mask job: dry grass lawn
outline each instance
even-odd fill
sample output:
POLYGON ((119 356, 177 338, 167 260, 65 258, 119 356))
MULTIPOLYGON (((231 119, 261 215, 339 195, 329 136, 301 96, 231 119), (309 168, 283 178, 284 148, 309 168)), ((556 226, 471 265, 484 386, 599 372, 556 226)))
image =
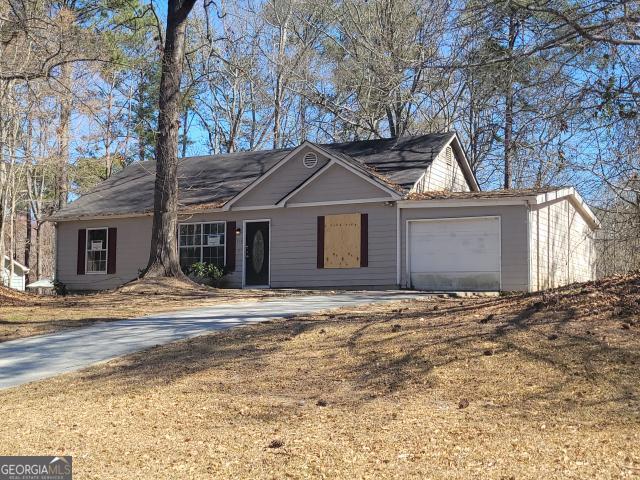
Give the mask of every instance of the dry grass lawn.
POLYGON ((634 276, 568 288, 546 295, 457 300, 436 299, 354 309, 258 325, 201 337, 146 351, 76 373, 0 392, 0 442, 3 454, 73 454, 75 474, 82 479, 333 478, 539 479, 640 478, 640 278, 634 276))
POLYGON ((169 279, 162 280, 148 280, 128 285, 117 290, 82 295, 54 296, 41 296, 9 290, 0 286, 0 342, 36 335, 50 333, 63 329, 79 327, 100 321, 109 321, 189 308, 210 306, 217 303, 259 299, 280 295, 289 295, 293 292, 273 290, 214 289, 169 279))

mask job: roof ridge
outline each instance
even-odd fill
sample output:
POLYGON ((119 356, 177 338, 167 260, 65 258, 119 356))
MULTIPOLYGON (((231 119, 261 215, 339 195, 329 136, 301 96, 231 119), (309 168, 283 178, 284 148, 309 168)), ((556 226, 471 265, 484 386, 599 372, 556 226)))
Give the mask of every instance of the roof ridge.
MULTIPOLYGON (((441 132, 395 138, 358 140, 346 142, 325 143, 305 141, 330 155, 341 160, 352 169, 367 176, 396 191, 407 192, 432 161, 439 150, 456 132, 441 132)), ((180 202, 185 205, 208 204, 232 198, 301 145, 296 147, 267 150, 242 151, 184 157, 178 162, 180 202)), ((115 175, 96 186, 47 218, 53 221, 68 219, 85 215, 124 215, 153 209, 153 191, 155 174, 154 159, 141 162, 134 162, 115 175)))
POLYGON ((247 150, 240 150, 232 152, 222 153, 214 153, 202 155, 198 155, 183 157, 178 158, 178 161, 186 161, 194 159, 203 159, 215 157, 226 157, 253 154, 280 152, 293 151, 297 146, 295 147, 273 149, 247 150))
MULTIPOLYGON (((295 146, 291 147, 272 149, 248 150, 241 150, 225 153, 216 153, 184 157, 180 157, 178 161, 185 161, 195 159, 203 159, 215 157, 225 157, 252 154, 279 152, 289 152, 293 151, 302 145, 307 142, 321 148, 330 148, 333 146, 341 146, 359 143, 368 143, 396 141, 396 143, 403 141, 433 136, 444 136, 442 137, 457 135, 456 130, 449 130, 445 132, 432 132, 428 133, 395 137, 366 139, 350 140, 337 142, 323 143, 316 141, 306 140, 295 146)), ((365 163, 353 157, 352 158, 360 163, 365 163)))

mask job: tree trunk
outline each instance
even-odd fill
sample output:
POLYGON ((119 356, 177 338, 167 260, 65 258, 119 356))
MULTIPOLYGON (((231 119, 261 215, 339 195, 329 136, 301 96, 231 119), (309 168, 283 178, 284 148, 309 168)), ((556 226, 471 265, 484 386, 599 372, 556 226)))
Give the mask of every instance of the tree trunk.
POLYGON ((304 96, 300 95, 299 102, 299 136, 298 143, 301 144, 306 141, 308 136, 308 132, 306 110, 306 104, 304 96))
MULTIPOLYGON (((26 160, 28 164, 25 175, 27 187, 27 192, 30 192, 31 182, 30 172, 33 161, 32 143, 33 141, 33 130, 32 113, 30 110, 27 116, 27 122, 25 152, 26 160)), ((33 219, 32 210, 32 206, 29 194, 27 194, 26 207, 26 237, 24 247, 24 265, 30 269, 32 245, 32 223, 33 219)), ((27 277, 30 281, 33 277, 33 272, 29 271, 27 277)))
POLYGON ((41 279, 42 271, 42 241, 41 236, 42 238, 41 232, 42 222, 36 222, 36 237, 35 241, 36 245, 36 281, 41 279))
POLYGON ((187 153, 188 142, 188 138, 187 133, 188 135, 188 107, 185 106, 183 113, 182 128, 183 132, 181 148, 181 158, 185 158, 187 153))
POLYGON ((391 138, 395 138, 398 136, 396 131, 395 122, 392 111, 390 107, 386 107, 386 114, 389 127, 389 134, 391 138))
POLYGON ((273 130, 273 148, 277 149, 282 147, 281 125, 283 114, 282 110, 283 108, 284 86, 284 66, 286 59, 286 49, 288 33, 288 24, 292 13, 288 10, 285 19, 279 24, 279 34, 275 84, 274 89, 274 99, 273 130))
MULTIPOLYGON (((138 81, 138 85, 136 91, 137 102, 136 105, 136 121, 141 122, 144 117, 144 112, 143 114, 144 106, 144 79, 142 74, 138 81)), ((138 140, 138 159, 141 163, 146 160, 145 149, 145 140, 142 132, 143 128, 137 128, 138 140)))
POLYGON ((56 173, 56 209, 61 209, 66 205, 68 194, 68 172, 71 121, 72 105, 72 97, 71 93, 72 83, 73 68, 71 63, 65 63, 62 68, 60 81, 64 90, 61 95, 59 106, 59 120, 60 122, 58 134, 58 159, 59 163, 56 173))
POLYGON ((513 121, 513 93, 512 84, 509 82, 507 89, 505 101, 505 121, 504 144, 504 183, 503 187, 510 190, 512 181, 512 173, 511 169, 512 165, 512 158, 513 148, 512 143, 513 121))
MULTIPOLYGON (((26 238, 24 248, 24 265, 29 268, 31 263, 32 235, 32 214, 31 209, 30 202, 27 202, 26 215, 26 238)), ((30 283, 33 275, 31 271, 28 272, 27 277, 30 283)))
POLYGON ((508 72, 507 84, 505 90, 505 119, 504 142, 504 183, 503 187, 510 190, 512 183, 512 168, 514 148, 513 141, 513 118, 514 96, 514 77, 513 53, 517 36, 518 28, 518 24, 514 12, 511 12, 509 19, 508 46, 509 53, 508 72))
MULTIPOLYGON (((16 190, 15 179, 13 179, 13 185, 11 199, 11 208, 9 220, 9 282, 8 287, 14 288, 15 262, 14 264, 15 256, 15 248, 16 244, 15 239, 15 221, 16 195, 15 188, 16 190)), ((14 155, 13 148, 9 154, 14 155)))
POLYGON ((158 135, 156 146, 156 173, 154 193, 154 210, 150 256, 148 265, 142 276, 146 277, 185 277, 180 268, 177 247, 177 218, 178 196, 177 156, 180 106, 180 83, 183 69, 187 18, 196 0, 169 0, 164 50, 162 60, 162 70, 159 100, 158 135))

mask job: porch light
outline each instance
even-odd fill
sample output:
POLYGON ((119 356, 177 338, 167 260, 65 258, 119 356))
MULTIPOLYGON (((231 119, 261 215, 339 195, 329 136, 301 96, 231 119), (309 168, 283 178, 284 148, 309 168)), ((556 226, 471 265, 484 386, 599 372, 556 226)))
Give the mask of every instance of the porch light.
POLYGON ((239 226, 237 229, 236 227, 235 233, 236 235, 240 235, 241 233, 241 229, 239 226))

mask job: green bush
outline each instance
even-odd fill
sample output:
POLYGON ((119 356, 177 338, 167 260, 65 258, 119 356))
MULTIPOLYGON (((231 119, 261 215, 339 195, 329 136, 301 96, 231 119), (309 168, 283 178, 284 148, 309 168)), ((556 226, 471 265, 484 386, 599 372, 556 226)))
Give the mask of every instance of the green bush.
POLYGON ((66 296, 68 293, 67 285, 62 282, 61 282, 56 279, 53 283, 54 287, 54 292, 58 295, 62 296, 66 296))
POLYGON ((206 279, 214 286, 220 286, 221 281, 225 274, 224 270, 219 266, 214 264, 203 262, 197 262, 190 267, 189 272, 190 275, 197 278, 206 279))

